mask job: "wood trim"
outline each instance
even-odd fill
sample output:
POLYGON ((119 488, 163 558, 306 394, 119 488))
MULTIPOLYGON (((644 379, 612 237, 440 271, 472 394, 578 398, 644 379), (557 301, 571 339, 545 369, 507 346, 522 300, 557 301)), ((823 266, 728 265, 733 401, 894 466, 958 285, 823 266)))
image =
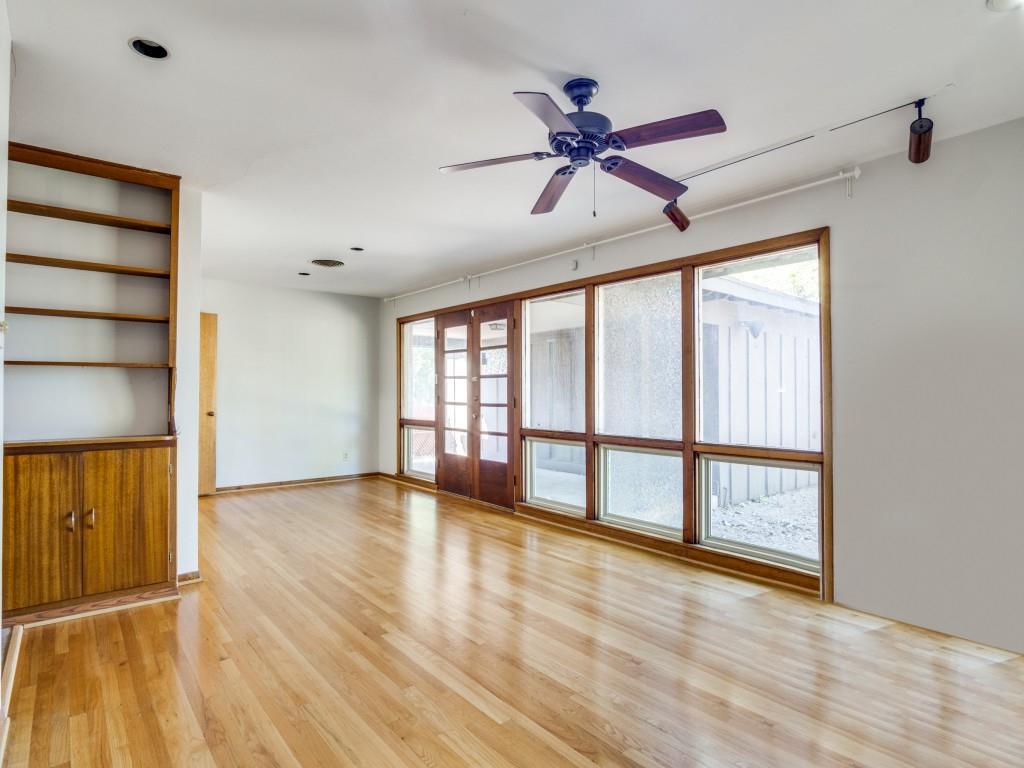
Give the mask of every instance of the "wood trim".
POLYGON ((820 283, 821 287, 820 306, 820 325, 821 347, 820 355, 822 398, 822 452, 820 533, 821 599, 826 602, 834 602, 833 519, 833 434, 832 413, 833 405, 832 382, 830 231, 827 227, 822 233, 819 244, 820 283))
POLYGON ((428 480, 410 475, 399 473, 392 475, 388 473, 380 473, 380 476, 385 478, 402 484, 414 486, 420 489, 437 492, 437 484, 428 480))
MULTIPOLYGON (((435 428, 435 421, 416 419, 404 419, 399 419, 399 427, 415 427, 431 429, 435 428)), ((400 465, 397 471, 401 471, 400 465)))
MULTIPOLYGON (((178 249, 180 218, 179 214, 180 196, 180 186, 176 179, 171 189, 171 222, 169 227, 168 298, 168 348, 167 359, 171 367, 176 367, 177 317, 178 283, 178 249)), ((169 407, 173 421, 175 389, 171 386, 169 394, 169 407)))
POLYGON ((454 312, 472 309, 490 304, 557 294, 599 284, 615 282, 672 271, 688 266, 703 266, 818 243, 829 228, 824 227, 683 257, 619 270, 547 286, 517 292, 405 316, 398 318, 400 324, 454 312))
MULTIPOLYGON (((389 472, 379 472, 378 474, 382 479, 397 483, 400 485, 408 485, 419 490, 426 490, 427 493, 433 494, 442 493, 437 491, 437 483, 425 480, 421 477, 415 477, 412 475, 404 475, 400 473, 392 474, 389 472)), ((463 500, 466 497, 458 497, 463 500)))
POLYGON ((704 443, 696 443, 694 449, 697 454, 715 454, 726 458, 732 457, 808 463, 822 464, 825 456, 820 452, 791 449, 767 448, 751 446, 704 443))
POLYGON ((217 494, 232 492, 269 489, 314 484, 339 482, 378 476, 379 472, 362 473, 314 478, 279 481, 232 486, 218 487, 216 491, 217 494))
POLYGON ((118 216, 114 215, 18 200, 8 199, 8 212, 53 218, 71 221, 160 234, 170 234, 172 225, 154 221, 118 216))
POLYGON ((585 499, 585 517, 590 520, 597 520, 596 455, 596 446, 594 441, 596 428, 596 332, 597 291, 594 285, 587 285, 584 290, 585 308, 584 329, 585 357, 585 452, 585 479, 587 477, 585 499))
POLYGON ((534 438, 544 440, 558 440, 585 443, 589 436, 585 433, 538 429, 526 428, 521 428, 520 433, 523 438, 534 438))
POLYGON ((683 455, 683 498, 682 537, 684 542, 695 544, 698 540, 696 480, 697 476, 695 452, 692 447, 696 440, 696 420, 697 378, 696 359, 699 329, 696 325, 695 312, 695 276, 693 267, 684 267, 681 271, 682 320, 681 324, 682 342, 682 413, 684 450, 683 455))
POLYGON ((171 190, 180 180, 180 176, 130 166, 16 142, 9 142, 9 161, 19 162, 105 178, 117 181, 171 190))
POLYGON ((3 662, 2 671, 0 675, 0 711, 5 717, 10 711, 11 699, 24 630, 21 625, 16 625, 11 628, 11 635, 3 662))
POLYGON ((165 363, 112 362, 84 361, 41 361, 19 360, 5 360, 4 365, 27 366, 55 366, 78 367, 100 367, 140 369, 166 369, 170 366, 165 363))
POLYGON ((177 437, 173 435, 145 435, 143 436, 128 436, 30 441, 15 441, 4 443, 3 451, 5 455, 31 454, 37 453, 73 452, 91 450, 102 450, 124 448, 142 448, 176 446, 177 437))
MULTIPOLYGON (((402 412, 404 390, 403 373, 403 357, 404 353, 403 340, 403 325, 396 320, 396 422, 397 426, 396 437, 396 455, 395 472, 401 474, 404 470, 403 463, 404 459, 403 430, 404 426, 402 412)), ((438 378, 438 373, 436 369, 437 347, 436 320, 434 339, 435 348, 434 352, 435 382, 438 378)), ((435 428, 435 477, 437 472, 436 433, 436 420, 431 426, 435 428)), ((437 405, 437 388, 435 383, 435 417, 437 405)))
POLYGON ((177 574, 177 583, 179 587, 191 584, 202 580, 199 570, 177 574))
POLYGON ((525 498, 525 479, 522 431, 522 415, 524 411, 522 403, 523 391, 522 383, 523 373, 522 356, 527 348, 523 338, 524 327, 522 302, 518 300, 512 304, 512 327, 508 336, 509 365, 510 387, 512 398, 510 413, 509 448, 512 454, 512 493, 511 497, 513 505, 525 498))
POLYGON ((683 452, 686 445, 681 441, 662 439, 595 434, 592 441, 597 445, 632 447, 683 452))
POLYGON ((581 533, 675 557, 684 561, 735 575, 781 586, 816 595, 819 591, 819 579, 816 575, 788 569, 772 564, 731 555, 701 546, 646 534, 596 520, 591 520, 552 511, 524 503, 516 504, 514 514, 541 522, 555 525, 581 533))
POLYGON ((16 314, 76 318, 102 320, 136 322, 158 323, 165 324, 169 323, 169 316, 87 311, 52 308, 6 306, 5 311, 9 314, 16 314))
POLYGON ((79 618, 85 615, 131 607, 145 603, 177 597, 178 591, 175 582, 168 582, 112 592, 101 597, 89 596, 66 601, 41 608, 35 607, 4 613, 3 627, 21 624, 30 626, 44 622, 49 622, 72 618, 79 618))
POLYGON ((12 253, 8 252, 6 258, 8 263, 14 263, 38 266, 107 273, 130 276, 168 279, 171 271, 152 268, 114 264, 98 262, 12 253))

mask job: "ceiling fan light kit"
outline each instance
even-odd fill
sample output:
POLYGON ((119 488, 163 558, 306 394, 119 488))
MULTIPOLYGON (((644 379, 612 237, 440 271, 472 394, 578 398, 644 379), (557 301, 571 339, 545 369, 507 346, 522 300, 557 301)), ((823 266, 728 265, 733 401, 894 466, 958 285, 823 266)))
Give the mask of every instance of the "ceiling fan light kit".
POLYGON ((557 169, 552 175, 533 208, 531 214, 548 213, 554 209, 575 173, 595 162, 604 171, 667 201, 677 212, 685 226, 670 216, 682 232, 690 223, 674 201, 688 190, 684 184, 619 155, 600 157, 607 150, 623 152, 632 148, 723 132, 727 126, 717 110, 708 110, 620 130, 613 130, 613 123, 606 115, 585 109, 599 92, 599 83, 591 78, 579 77, 568 81, 563 87, 564 94, 576 107, 576 111, 565 113, 548 94, 535 92, 515 92, 514 96, 547 127, 550 152, 534 152, 442 167, 441 172, 454 172, 521 161, 563 158, 569 163, 557 169))

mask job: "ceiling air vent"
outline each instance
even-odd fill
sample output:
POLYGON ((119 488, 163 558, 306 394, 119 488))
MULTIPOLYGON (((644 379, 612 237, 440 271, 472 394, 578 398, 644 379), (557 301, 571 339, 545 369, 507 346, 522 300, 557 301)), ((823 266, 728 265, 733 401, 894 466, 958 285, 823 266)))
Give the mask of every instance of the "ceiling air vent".
POLYGON ((310 263, 321 267, 332 268, 344 266, 344 262, 332 259, 313 259, 310 263))

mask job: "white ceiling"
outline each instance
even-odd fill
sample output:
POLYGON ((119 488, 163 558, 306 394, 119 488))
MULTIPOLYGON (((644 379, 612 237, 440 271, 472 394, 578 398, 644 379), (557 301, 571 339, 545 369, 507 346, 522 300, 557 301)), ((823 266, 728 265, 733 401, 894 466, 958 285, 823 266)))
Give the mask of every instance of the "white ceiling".
MULTIPOLYGON (((515 90, 546 90, 568 109, 559 87, 571 75, 595 76, 603 87, 592 107, 622 127, 715 107, 730 126, 725 134, 633 150, 628 156, 674 177, 821 126, 854 119, 956 83, 928 105, 938 140, 1024 115, 1024 11, 999 14, 986 11, 984 0, 732 0, 548 1, 440 0, 8 0, 16 60, 12 139, 176 173, 205 189, 203 212, 204 274, 271 284, 379 296, 391 295, 660 221, 658 199, 605 174, 597 175, 598 219, 591 217, 591 173, 577 175, 555 213, 531 217, 529 209, 559 161, 529 162, 448 175, 436 172, 440 165, 546 149, 545 128, 510 95, 515 90), (143 59, 126 45, 134 35, 157 39, 172 51, 162 63, 143 59), (342 258, 348 266, 330 272, 307 266, 316 257, 342 258)), ((682 204, 692 212, 741 195, 905 149, 910 108, 694 180, 682 204)))

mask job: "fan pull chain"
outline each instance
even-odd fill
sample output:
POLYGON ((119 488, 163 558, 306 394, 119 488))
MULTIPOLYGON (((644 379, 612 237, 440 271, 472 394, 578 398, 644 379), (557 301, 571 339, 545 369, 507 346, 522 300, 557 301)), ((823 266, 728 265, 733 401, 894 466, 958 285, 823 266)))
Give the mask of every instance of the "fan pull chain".
POLYGON ((593 171, 593 207, 592 214, 595 219, 597 217, 596 206, 596 180, 597 176, 596 171, 597 167, 596 163, 592 163, 593 171))

